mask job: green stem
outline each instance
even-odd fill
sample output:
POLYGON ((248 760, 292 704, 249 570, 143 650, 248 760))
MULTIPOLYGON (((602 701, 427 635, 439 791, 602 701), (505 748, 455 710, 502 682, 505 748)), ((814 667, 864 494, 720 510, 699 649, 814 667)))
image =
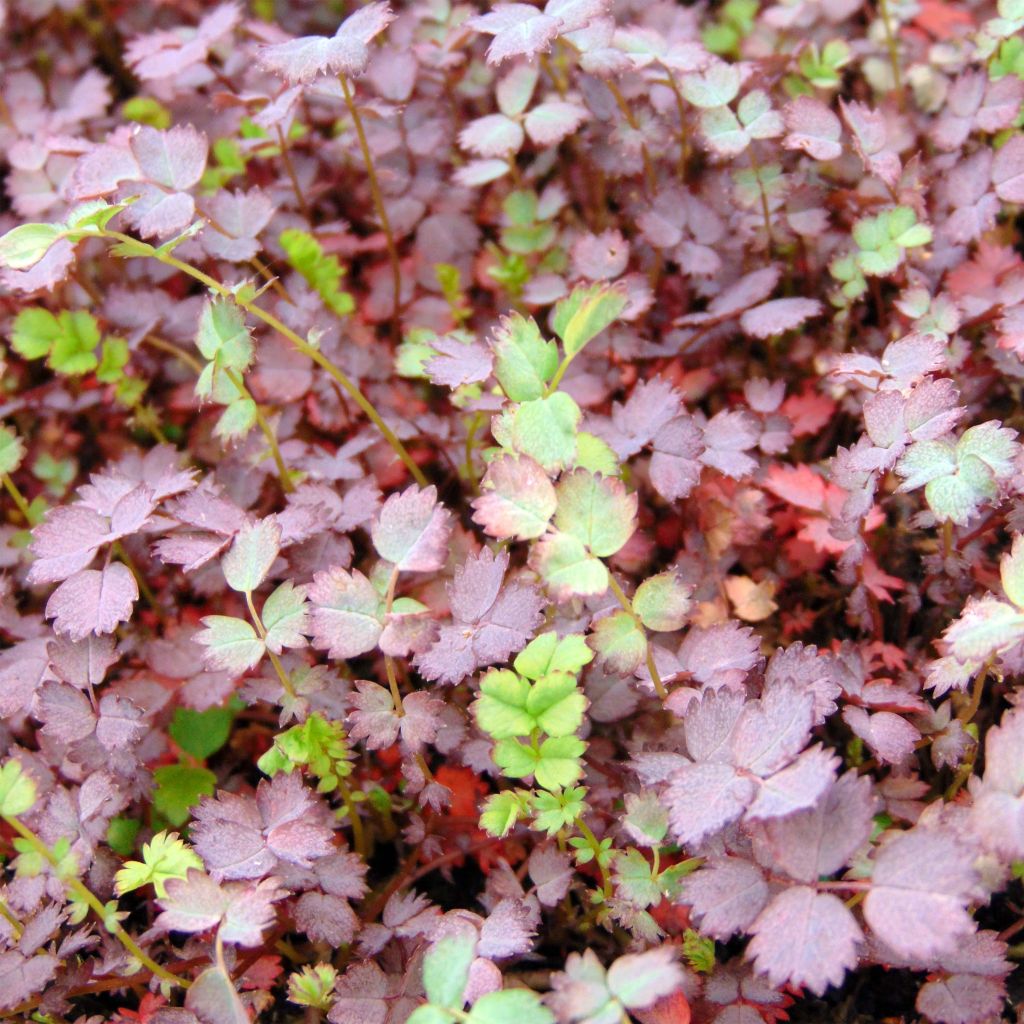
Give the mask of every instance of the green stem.
POLYGON ((353 844, 356 851, 365 860, 368 856, 368 852, 363 825, 350 789, 344 780, 339 780, 338 789, 350 820, 353 834, 353 844))
MULTIPOLYGON (((376 427, 421 487, 429 485, 427 479, 399 439, 384 421, 373 405, 347 375, 316 348, 272 314, 238 295, 232 290, 197 268, 175 257, 169 252, 162 252, 150 246, 145 246, 152 251, 147 254, 191 277, 221 297, 232 300, 241 308, 283 336, 297 349, 328 373, 359 407, 376 427)), ((137 250, 145 244, 121 232, 103 230, 100 236, 126 244, 137 250)))
MULTIPOLYGON (((389 655, 385 655, 385 664, 388 681, 397 716, 402 718, 405 713, 400 689, 398 683, 394 659, 389 655)), ((392 611, 400 571, 396 565, 393 569, 389 578, 384 611, 384 617, 385 623, 392 611)))
POLYGON ((901 106, 903 103, 903 88, 900 67, 898 44, 892 26, 888 4, 888 0, 878 0, 879 11, 885 34, 890 64, 893 76, 895 89, 899 94, 899 99, 901 106))
POLYGON ((595 861, 600 871, 602 878, 602 886, 605 897, 609 899, 613 894, 614 890, 611 878, 605 865, 600 855, 601 845, 592 831, 581 816, 576 823, 581 833, 593 851, 595 861))
POLYGON ((969 703, 962 708, 957 717, 963 725, 969 724, 973 719, 980 705, 983 694, 985 683, 993 665, 994 655, 984 663, 975 679, 969 703))
POLYGON ((31 512, 29 504, 12 478, 9 474, 5 473, 2 476, 2 481, 5 488, 29 526, 33 525, 32 520, 31 512))
POLYGON ((161 618, 163 613, 155 594, 149 586, 144 576, 138 568, 120 541, 115 541, 112 546, 113 554, 127 567, 134 577, 140 592, 146 602, 161 618))
MULTIPOLYGON (((646 639, 646 630, 642 622, 632 608, 632 604, 610 570, 608 574, 610 587, 624 610, 629 614, 639 630, 643 631, 646 639)), ((646 665, 656 692, 663 703, 668 697, 668 692, 661 679, 655 663, 650 643, 646 641, 646 665)))
MULTIPOLYGON (((70 889, 93 910, 101 922, 132 956, 154 974, 168 984, 188 988, 190 983, 167 970, 146 954, 117 922, 109 920, 108 910, 95 894, 77 878, 60 879, 70 889)), ((55 868, 60 867, 60 862, 46 843, 15 816, 3 815, 3 820, 31 844, 33 848, 55 868)))
POLYGON ((273 429, 247 387, 241 375, 229 367, 224 367, 224 372, 239 393, 253 403, 256 421, 266 440, 278 473, 282 488, 285 493, 292 493, 295 489, 291 476, 281 452, 273 429))
POLYGON ((398 315, 401 298, 401 268, 398 252, 390 224, 362 120, 355 102, 349 80, 344 74, 339 79, 348 111, 353 121, 368 178, 371 195, 377 216, 384 234, 392 271, 394 295, 394 312, 393 327, 396 334, 398 330, 398 315))
POLYGON ((172 355, 187 365, 199 376, 203 371, 203 366, 197 359, 188 352, 173 343, 152 334, 147 334, 141 339, 144 343, 172 355))
MULTIPOLYGON (((284 691, 292 698, 296 698, 297 694, 293 684, 277 655, 267 647, 267 652, 284 691)), ((249 612, 255 627, 261 639, 266 642, 267 632, 253 602, 251 591, 246 591, 245 596, 249 612)))
POLYGON ((5 900, 0 899, 0 914, 11 926, 16 938, 20 938, 24 930, 23 926, 17 917, 13 914, 5 900))
POLYGON ((287 139, 279 123, 276 128, 283 162, 302 215, 307 222, 311 222, 311 214, 301 190, 291 157, 287 139))

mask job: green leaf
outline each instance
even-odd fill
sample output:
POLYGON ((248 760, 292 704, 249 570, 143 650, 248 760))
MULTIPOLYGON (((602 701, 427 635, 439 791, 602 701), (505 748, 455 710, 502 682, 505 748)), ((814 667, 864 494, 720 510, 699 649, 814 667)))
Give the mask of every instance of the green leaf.
POLYGON ((61 327, 55 315, 40 307, 23 309, 14 320, 10 340, 12 349, 26 359, 38 359, 48 355, 53 345, 61 334, 61 327))
POLYGON ((241 593, 251 593, 262 583, 278 555, 281 536, 281 531, 275 519, 269 517, 245 526, 236 535, 231 547, 222 559, 221 564, 226 581, 231 588, 241 593))
POLYGON ((44 257, 51 246, 57 241, 61 234, 61 228, 53 224, 37 223, 19 225, 0 237, 0 265, 16 270, 22 270, 32 267, 44 257))
POLYGON ((234 710, 230 707, 212 707, 202 711, 181 707, 176 709, 168 731, 175 742, 181 749, 200 760, 205 760, 224 746, 230 734, 235 715, 234 710))
POLYGON ((621 481, 596 475, 586 470, 575 470, 562 477, 556 488, 558 504, 553 523, 562 532, 574 537, 587 547, 592 554, 602 557, 610 556, 620 550, 632 535, 636 527, 637 499, 636 494, 628 494, 621 481))
POLYGON ((96 372, 97 379, 104 383, 115 383, 123 376, 122 371, 129 361, 130 355, 128 345, 124 339, 116 337, 111 337, 104 340, 102 345, 100 362, 96 372))
POLYGON ((436 1006, 460 1009, 464 1003, 463 995, 468 981, 470 967, 474 959, 477 939, 475 931, 467 929, 444 938, 433 944, 425 956, 423 962, 423 985, 428 1000, 436 1006))
POLYGON ((555 1017, 542 1003, 537 993, 523 988, 510 988, 502 990, 486 993, 473 1004, 468 1019, 471 1024, 554 1024, 555 1017))
POLYGON ((299 766, 306 766, 320 781, 317 788, 320 793, 333 792, 343 779, 351 775, 350 751, 342 722, 329 721, 317 712, 312 712, 305 721, 277 735, 272 746, 257 762, 259 768, 270 776, 280 771, 289 773, 299 766))
POLYGON ((276 588, 266 600, 262 608, 261 617, 267 633, 266 640, 267 647, 276 654, 280 654, 283 648, 301 648, 308 645, 304 634, 308 624, 308 610, 305 587, 297 586, 290 581, 286 581, 276 588))
POLYGON ((657 846, 664 840, 668 830, 668 814, 653 792, 647 791, 641 794, 628 794, 625 799, 626 813, 623 822, 630 837, 642 846, 657 846))
POLYGON ((547 789, 563 788, 573 785, 582 775, 582 767, 579 760, 585 749, 585 744, 574 735, 546 739, 538 749, 511 739, 499 741, 494 750, 494 761, 510 778, 523 778, 534 775, 537 783, 547 789))
POLYGON ((196 344, 204 358, 214 362, 218 369, 228 368, 242 374, 250 365, 254 352, 252 340, 241 309, 231 300, 222 296, 207 300, 202 310, 195 340, 196 344))
POLYGON ((526 699, 526 711, 535 727, 554 737, 569 736, 577 730, 582 722, 587 700, 578 689, 575 676, 565 672, 556 671, 544 676, 530 686, 526 699))
POLYGON ((263 656, 265 645, 248 622, 234 617, 214 615, 205 617, 201 620, 205 629, 196 636, 196 641, 207 647, 206 663, 210 667, 240 674, 258 663, 263 656))
POLYGON ((618 458, 609 445, 595 435, 581 431, 576 435, 577 449, 574 468, 582 468, 594 473, 598 473, 611 477, 615 477, 620 474, 621 468, 618 458))
POLYGON ((621 315, 628 302, 628 298, 624 291, 600 283, 587 287, 578 287, 566 298, 555 305, 551 327, 562 340, 564 349, 568 356, 574 356, 621 315))
POLYGON ((185 879, 189 869, 203 870, 204 866, 198 855, 180 839, 177 833, 161 831, 143 846, 142 861, 128 860, 115 875, 115 888, 119 896, 152 883, 158 897, 166 896, 165 882, 172 878, 185 879))
POLYGON ((738 94, 741 83, 741 74, 737 65, 719 62, 710 67, 704 74, 691 74, 683 76, 681 83, 681 90, 684 97, 688 102, 702 109, 709 109, 728 105, 738 94))
POLYGON ((25 449, 21 438, 10 429, 4 426, 0 426, 0 474, 10 474, 18 468, 25 454, 25 449))
POLYGON ((485 802, 483 811, 480 818, 480 827, 490 835, 500 837, 507 835, 519 820, 528 814, 528 806, 523 791, 505 791, 490 796, 485 802))
POLYGON ((214 429, 214 435, 225 440, 230 440, 245 437, 250 432, 257 421, 257 407, 255 401, 248 397, 241 397, 230 402, 218 421, 214 429))
POLYGON ((120 816, 115 816, 109 823, 106 835, 106 842, 114 852, 123 857, 127 857, 133 852, 137 835, 141 828, 141 820, 120 816))
POLYGON ((279 241, 286 254, 289 263, 321 297, 327 307, 341 317, 354 311, 355 306, 351 295, 341 290, 340 284, 345 273, 336 256, 326 254, 318 240, 307 232, 297 229, 288 229, 281 233, 279 241))
POLYGON ((154 775, 156 786, 153 795, 153 806, 171 825, 182 826, 189 818, 191 809, 204 795, 208 796, 213 794, 217 777, 208 769, 183 765, 168 765, 155 768, 154 775))
POLYGON ((309 1006, 325 1011, 329 1009, 333 1001, 333 994, 338 978, 338 972, 332 965, 320 962, 315 965, 305 964, 300 971, 293 972, 289 977, 288 986, 288 1000, 298 1005, 309 1006))
POLYGON ((100 341, 100 330, 94 317, 86 311, 62 311, 57 318, 61 333, 55 340, 51 349, 48 365, 57 372, 71 376, 84 374, 92 371, 99 365, 95 351, 100 341))
POLYGON ((495 375, 504 392, 512 401, 522 402, 542 398, 547 382, 553 377, 558 365, 558 353, 555 343, 543 339, 535 321, 514 313, 502 320, 500 327, 495 330, 492 343, 495 361, 495 375))
POLYGON ((530 692, 530 684, 510 671, 491 669, 480 680, 480 693, 474 705, 474 711, 479 728, 496 740, 529 735, 535 725, 533 717, 527 710, 527 703, 530 692))
POLYGON ((582 597, 599 596, 608 590, 608 572, 603 563, 589 553, 583 543, 577 538, 565 533, 554 533, 543 538, 535 545, 530 557, 530 564, 541 576, 556 600, 566 600, 575 596, 582 597))
POLYGON ((691 597, 692 589, 676 572, 668 571, 644 580, 637 589, 632 601, 632 607, 646 628, 656 631, 672 632, 682 628, 686 621, 692 602, 691 597))
POLYGON ((1024 535, 1019 534, 1014 537, 1011 550, 1002 556, 1000 564, 1000 573, 1002 585, 1007 597, 1020 609, 1024 610, 1024 535))
POLYGON ((563 790, 541 791, 536 794, 533 803, 535 815, 533 827, 552 835, 578 821, 587 810, 585 801, 586 789, 582 787, 573 787, 563 790))
POLYGON ((515 669, 520 675, 536 680, 550 672, 563 671, 577 675, 581 669, 593 659, 594 655, 582 634, 570 634, 560 638, 553 630, 535 637, 517 656, 514 662, 515 669))
POLYGON ((647 649, 646 635, 632 614, 621 609, 601 618, 595 623, 589 641, 598 656, 598 665, 615 673, 628 675, 633 673, 646 657, 647 649))
POLYGON ((699 973, 710 974, 715 965, 715 944, 713 940, 704 937, 692 929, 687 929, 684 934, 683 941, 683 954, 693 970, 699 973))
POLYGON ((632 849, 617 851, 615 861, 615 881, 618 894, 640 907, 646 907, 659 903, 662 897, 660 884, 653 874, 652 866, 638 849, 632 849))
POLYGON ((121 107, 121 113, 125 120, 146 124, 163 131, 171 126, 172 118, 170 111, 154 98, 146 96, 136 96, 127 100, 121 107))
POLYGON ((572 398, 564 392, 557 391, 546 398, 537 398, 525 402, 516 408, 512 416, 510 439, 515 450, 532 458, 548 472, 564 468, 574 461, 576 453, 576 431, 582 415, 578 406, 572 398))
POLYGON ((0 815, 15 816, 28 812, 35 804, 37 795, 36 783, 23 769, 21 763, 15 759, 8 759, 0 768, 0 815))
POLYGON ((417 1007, 407 1019, 405 1024, 453 1024, 456 1018, 441 1008, 429 1004, 425 1004, 417 1007))

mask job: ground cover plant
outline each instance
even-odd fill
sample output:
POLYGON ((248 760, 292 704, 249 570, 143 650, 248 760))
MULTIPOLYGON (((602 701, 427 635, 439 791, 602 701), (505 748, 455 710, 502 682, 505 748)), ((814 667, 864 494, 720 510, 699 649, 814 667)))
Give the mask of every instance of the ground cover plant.
POLYGON ((660 0, 551 0, 534 3, 42 0, 0 0, 0 370, 0 1019, 97 1024, 242 1024, 251 1020, 346 1024, 723 1024, 892 1019, 972 1024, 1015 1018, 1024 931, 1024 488, 1024 219, 1024 4, 1019 0, 736 0, 692 7, 660 0))

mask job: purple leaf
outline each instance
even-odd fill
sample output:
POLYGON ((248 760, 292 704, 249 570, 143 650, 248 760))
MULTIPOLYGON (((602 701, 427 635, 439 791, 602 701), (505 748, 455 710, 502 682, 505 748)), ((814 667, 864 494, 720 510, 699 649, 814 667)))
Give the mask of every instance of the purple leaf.
POLYGON ((864 918, 881 940, 898 954, 926 959, 952 951, 959 941, 974 931, 974 923, 966 908, 977 883, 972 852, 952 836, 920 828, 893 835, 881 846, 875 859, 872 886, 864 904, 864 918))
POLYGON ((925 983, 918 993, 915 1005, 918 1012, 937 1024, 979 1024, 999 1018, 1007 995, 1005 982, 1001 979, 970 974, 954 974, 947 977, 939 977, 925 983))
POLYGON ((331 659, 348 659, 370 651, 376 646, 383 630, 383 625, 379 617, 383 607, 381 597, 368 579, 356 570, 350 573, 339 567, 315 574, 307 594, 311 604, 309 623, 313 646, 326 650, 331 659))
POLYGON ((794 879, 810 883, 839 871, 870 836, 873 816, 878 808, 869 778, 850 771, 841 776, 830 788, 824 798, 812 808, 764 823, 762 833, 775 863, 794 879))
POLYGON ((487 59, 490 64, 497 65, 509 58, 520 55, 531 57, 547 50, 562 27, 559 19, 542 13, 537 8, 525 3, 497 3, 488 14, 471 17, 466 23, 468 28, 494 36, 487 50, 487 59))
POLYGON ((399 571, 430 572, 441 568, 448 558, 448 540, 452 527, 452 516, 436 502, 436 490, 433 486, 420 490, 413 485, 400 494, 392 494, 383 505, 371 529, 372 540, 379 555, 395 565, 399 571))
POLYGON ((783 141, 783 146, 788 149, 801 149, 817 161, 829 161, 838 159, 843 151, 840 143, 841 125, 839 119, 829 108, 819 101, 807 96, 800 96, 786 105, 783 113, 788 134, 783 141))
POLYGON ((699 763, 684 767, 673 775, 663 795, 670 812, 670 823, 674 836, 685 845, 696 844, 739 818, 755 795, 756 787, 752 780, 744 777, 729 764, 699 763))
POLYGON ((423 678, 450 683, 458 682, 479 667, 508 660, 509 656, 524 647, 542 620, 543 597, 535 587, 516 583, 502 584, 508 564, 508 555, 506 551, 496 557, 486 548, 470 558, 456 570, 453 582, 448 589, 454 624, 442 627, 438 640, 431 649, 416 659, 423 678))
POLYGON ((493 357, 490 351, 484 347, 473 343, 467 344, 450 337, 440 337, 431 342, 430 347, 440 354, 426 361, 424 368, 433 383, 454 389, 468 383, 484 381, 489 377, 493 367, 493 357))
POLYGON ((683 880, 682 895, 684 901, 690 905, 702 933, 721 941, 726 941, 737 933, 747 931, 768 900, 769 887, 760 868, 748 861, 731 858, 711 862, 692 875, 683 880))
POLYGON ((997 196, 1006 202, 1013 203, 1024 203, 1024 136, 1017 135, 1010 138, 996 153, 992 167, 992 180, 997 196))
POLYGON ((708 627, 696 627, 689 630, 679 650, 680 667, 699 682, 714 687, 735 685, 743 681, 748 673, 760 660, 758 637, 751 628, 733 620, 708 627))
POLYGON ((343 21, 333 37, 308 36, 261 48, 258 54, 258 62, 267 70, 280 76, 290 83, 308 83, 318 76, 327 73, 357 77, 365 71, 370 55, 369 42, 386 29, 395 16, 386 2, 373 2, 357 10, 343 21))
POLYGON ((857 965, 857 946, 863 941, 863 934, 850 912, 837 896, 801 886, 788 889, 773 900, 754 923, 747 953, 759 973, 766 974, 769 982, 776 987, 786 984, 808 988, 820 997, 829 985, 839 985, 848 971, 857 965))
POLYGON ((61 581, 84 568, 92 561, 98 548, 111 539, 108 520, 82 504, 58 507, 50 510, 43 522, 34 529, 30 550, 36 559, 28 571, 28 582, 32 584, 61 581))
POLYGON ((803 298, 783 298, 769 301, 745 311, 740 318, 740 324, 745 333, 756 338, 765 339, 799 327, 806 319, 819 315, 824 309, 818 300, 803 298))
POLYGON ((63 582, 50 597, 45 610, 46 618, 54 618, 54 630, 76 641, 84 639, 90 633, 104 634, 113 632, 119 623, 130 618, 134 603, 140 595, 135 578, 129 569, 121 563, 112 563, 100 570, 83 569, 63 582))

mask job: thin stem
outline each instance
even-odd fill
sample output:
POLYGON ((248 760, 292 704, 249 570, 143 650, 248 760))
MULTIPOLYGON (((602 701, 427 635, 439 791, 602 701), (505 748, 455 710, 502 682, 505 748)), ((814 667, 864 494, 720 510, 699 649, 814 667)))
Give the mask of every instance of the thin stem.
MULTIPOLYGON (((623 94, 613 79, 609 78, 604 81, 614 98, 629 126, 633 131, 640 132, 639 124, 632 112, 623 94)), ((641 151, 647 192, 651 195, 655 194, 657 180, 654 168, 646 144, 641 140, 641 151)))
POLYGON ((366 841, 363 825, 350 789, 344 780, 339 780, 338 789, 344 804, 351 823, 353 838, 353 844, 356 851, 360 856, 366 859, 369 853, 366 841))
POLYGON ((678 175, 681 182, 685 183, 687 174, 686 170, 688 161, 689 149, 685 130, 686 120, 686 105, 680 89, 671 70, 663 65, 666 72, 666 83, 673 93, 680 122, 679 133, 678 137, 680 150, 678 161, 678 175))
POLYGON ((771 224, 771 216, 767 197, 761 177, 761 168, 754 151, 754 144, 751 144, 748 151, 751 164, 754 170, 759 192, 761 208, 766 230, 768 252, 774 248, 774 242, 771 224))
POLYGON ((199 360, 185 350, 173 343, 153 334, 147 334, 142 338, 142 342, 172 355, 190 367, 198 377, 203 371, 203 367, 199 360))
POLYGON ((302 215, 307 222, 311 222, 311 214, 301 190, 292 160, 287 139, 279 123, 276 128, 282 159, 302 215))
POLYGON ((346 105, 354 124, 367 175, 372 198, 377 216, 384 234, 392 269, 394 296, 394 315, 393 328, 396 335, 398 330, 398 317, 401 295, 401 269, 398 252, 383 199, 371 152, 360 115, 348 79, 344 74, 339 79, 346 105))
POLYGON ((3 473, 2 478, 3 484, 5 488, 28 525, 32 525, 32 521, 31 512, 29 504, 9 473, 3 473))
POLYGON ((294 306, 294 301, 278 277, 256 256, 249 260, 249 264, 263 277, 269 287, 273 289, 281 298, 290 304, 294 306))
MULTIPOLYGON (((297 694, 288 674, 276 654, 267 647, 267 652, 283 689, 290 697, 295 698, 297 694)), ((245 596, 249 612, 255 627, 261 639, 266 642, 267 632, 253 602, 251 591, 246 591, 245 596)))
POLYGON ((273 429, 247 387, 241 375, 229 367, 224 367, 224 372, 239 393, 253 403, 256 421, 267 442, 272 457, 275 464, 282 487, 285 493, 292 493, 295 489, 291 476, 281 452, 273 429))
POLYGON ((593 851, 595 861, 601 873, 603 891, 606 898, 611 897, 614 891, 612 881, 607 869, 600 855, 601 846, 599 841, 582 817, 577 819, 577 826, 593 851))
POLYGON ((893 76, 895 89, 899 94, 899 100, 901 107, 903 104, 903 88, 899 57, 898 43, 892 28, 888 0, 878 0, 879 11, 885 34, 890 64, 893 76))
POLYGON ((11 926, 16 938, 20 938, 24 930, 23 926, 17 917, 13 914, 5 900, 0 899, 0 914, 11 926))
POLYGON ((945 559, 950 558, 954 552, 955 548, 954 528, 952 520, 945 520, 943 523, 943 554, 945 559))
MULTIPOLYGON (((388 681, 397 716, 402 718, 405 713, 401 692, 398 683, 394 659, 389 655, 385 655, 385 664, 388 681)), ((391 614, 400 570, 395 566, 389 578, 384 611, 384 619, 386 623, 391 614)))
MULTIPOLYGON (((204 272, 166 252, 150 247, 153 251, 147 254, 167 265, 175 268, 201 283, 219 296, 230 299, 240 307, 289 340, 296 348, 328 373, 360 408, 376 427, 421 487, 427 487, 428 481, 403 444, 381 417, 373 405, 347 375, 316 348, 272 314, 240 296, 204 272)), ((105 230, 100 235, 129 245, 137 249, 143 243, 121 232, 105 230)))
MULTIPOLYGON (((153 973, 167 983, 175 986, 188 987, 190 983, 167 970, 147 955, 121 926, 113 920, 104 905, 87 886, 76 877, 60 880, 92 909, 106 929, 111 932, 130 954, 153 973)), ((10 815, 3 815, 3 820, 31 844, 33 848, 55 868, 60 867, 60 862, 48 845, 18 818, 10 815)))
POLYGON ((983 665, 975 678, 969 703, 962 708, 957 717, 964 726, 972 721, 980 706, 986 681, 993 664, 994 659, 990 657, 983 665))
MULTIPOLYGON (((609 585, 622 607, 632 619, 639 630, 643 632, 646 640, 646 630, 642 622, 633 610, 632 605, 611 571, 608 571, 609 585)), ((650 643, 646 641, 646 664, 656 692, 663 703, 668 697, 668 692, 661 679, 655 663, 650 643)))
POLYGON ((145 578, 119 540, 113 543, 112 550, 121 562, 127 567, 134 577, 138 586, 139 590, 147 604, 162 617, 162 610, 153 591, 149 586, 145 578))

